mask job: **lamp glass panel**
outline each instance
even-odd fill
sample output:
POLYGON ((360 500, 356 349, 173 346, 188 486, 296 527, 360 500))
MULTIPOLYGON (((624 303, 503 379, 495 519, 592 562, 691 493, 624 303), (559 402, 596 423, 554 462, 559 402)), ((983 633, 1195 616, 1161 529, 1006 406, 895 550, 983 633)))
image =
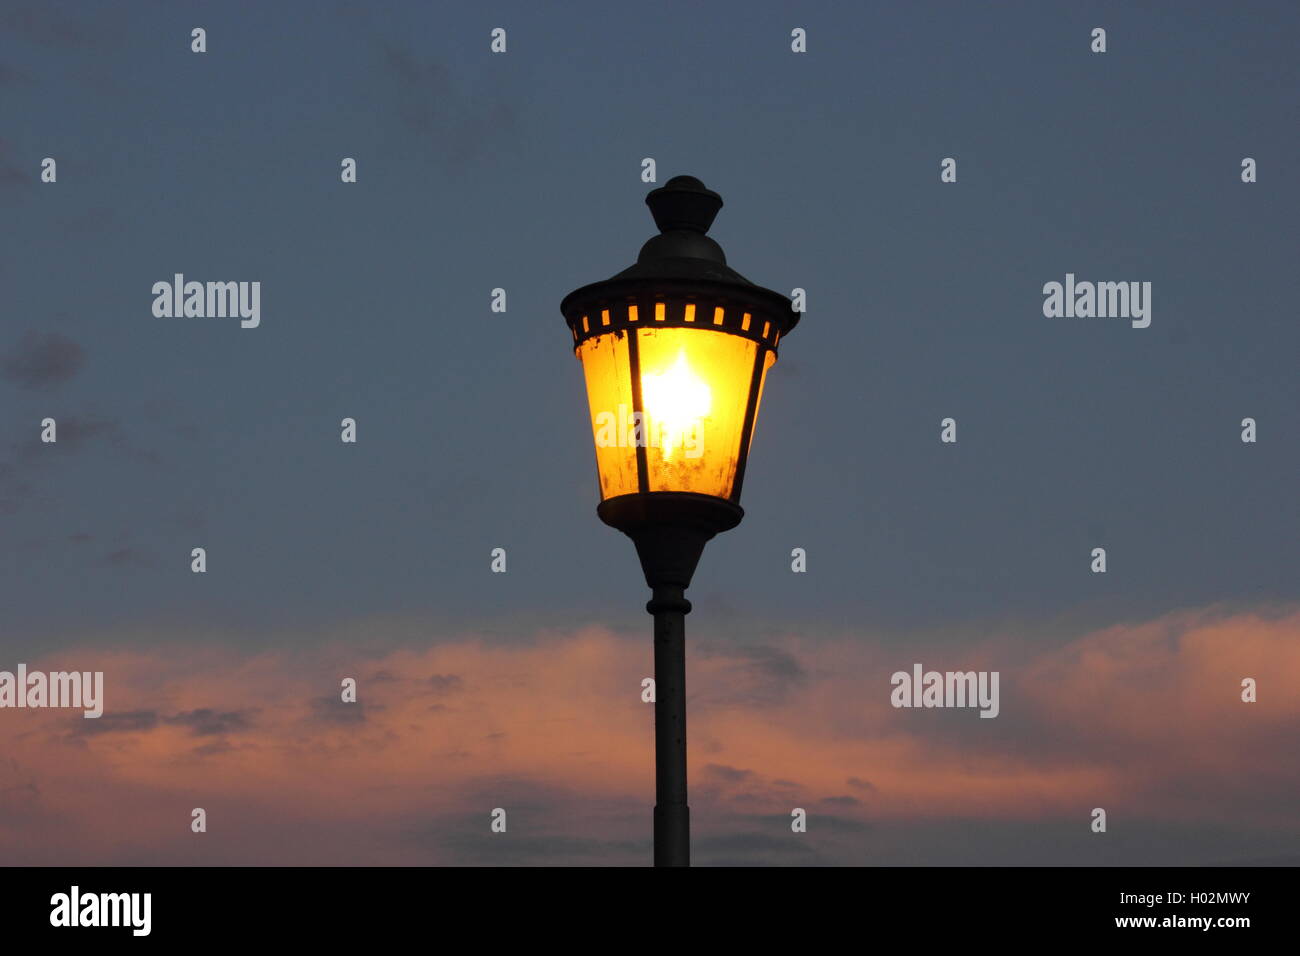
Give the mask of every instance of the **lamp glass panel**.
POLYGON ((757 427, 758 413, 761 408, 761 402, 767 374, 770 369, 776 362, 777 356, 774 351, 768 350, 765 355, 763 365, 763 369, 760 377, 758 399, 756 404, 754 425, 751 434, 750 448, 752 452, 753 440, 753 434, 757 432, 757 427))
POLYGON ((582 363, 587 389, 602 499, 638 492, 636 449, 629 355, 628 332, 620 331, 588 338, 578 348, 578 356, 582 363))
POLYGON ((758 344, 748 338, 698 327, 637 328, 649 490, 691 492, 725 498, 730 496, 736 471, 747 404, 758 344))

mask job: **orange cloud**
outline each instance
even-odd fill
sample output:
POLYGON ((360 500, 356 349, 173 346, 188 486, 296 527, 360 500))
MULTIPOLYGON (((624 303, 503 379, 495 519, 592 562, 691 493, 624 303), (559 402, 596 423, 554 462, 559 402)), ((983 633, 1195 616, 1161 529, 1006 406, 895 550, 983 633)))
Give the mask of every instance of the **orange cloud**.
MULTIPOLYGON (((96 722, 66 711, 0 709, 0 856, 14 863, 435 864, 453 862, 643 862, 647 854, 653 783, 653 707, 640 701, 641 679, 650 674, 651 644, 593 628, 504 646, 473 637, 360 653, 338 638, 314 650, 250 652, 209 642, 199 651, 178 640, 110 652, 88 647, 26 662, 31 670, 104 670, 106 714, 96 722), (508 810, 508 834, 489 833, 489 813, 497 806, 508 810), (358 703, 339 701, 343 677, 358 680, 358 703), (207 810, 208 833, 189 831, 193 807, 207 810)), ((813 639, 794 636, 759 646, 694 640, 689 664, 692 801, 697 842, 721 859, 853 861, 897 832, 995 824, 1086 831, 1090 808, 1104 805, 1113 819, 1166 821, 1188 826, 1265 828, 1295 845, 1300 829, 1295 753, 1300 716, 1300 612, 1223 614, 1209 609, 1104 629, 1061 644, 1010 635, 973 645, 881 643, 863 635, 813 639), (889 676, 915 662, 936 670, 998 670, 1002 713, 991 721, 973 711, 894 709, 889 676), (804 806, 813 821, 805 838, 789 834, 789 813, 804 806), (1259 680, 1259 703, 1239 700, 1244 677, 1259 680)), ((941 841, 926 859, 945 862, 941 841)))

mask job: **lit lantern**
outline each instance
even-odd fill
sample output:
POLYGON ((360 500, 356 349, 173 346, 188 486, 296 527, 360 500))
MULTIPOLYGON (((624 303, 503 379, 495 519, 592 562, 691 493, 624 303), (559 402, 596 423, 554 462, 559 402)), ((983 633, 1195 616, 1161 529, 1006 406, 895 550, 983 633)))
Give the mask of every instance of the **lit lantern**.
POLYGON ((799 320, 786 296, 753 284, 728 267, 721 247, 706 234, 723 201, 694 177, 678 176, 645 198, 661 233, 644 243, 636 264, 608 280, 578 288, 560 303, 585 375, 601 492, 599 518, 633 538, 652 597, 646 608, 654 617, 656 800, 654 811, 654 865, 685 866, 690 862, 687 773, 684 617, 692 607, 684 597, 707 540, 737 525, 743 516, 739 500, 766 374, 775 361, 778 344, 799 320))
POLYGON ((799 320, 786 296, 753 284, 727 266, 722 248, 706 234, 722 204, 721 198, 692 176, 677 176, 645 197, 661 233, 644 244, 636 264, 606 281, 585 286, 569 294, 561 304, 585 375, 602 500, 597 512, 604 521, 636 538, 649 524, 694 528, 708 537, 735 526, 743 515, 739 500, 766 374, 776 360, 778 344, 799 320))

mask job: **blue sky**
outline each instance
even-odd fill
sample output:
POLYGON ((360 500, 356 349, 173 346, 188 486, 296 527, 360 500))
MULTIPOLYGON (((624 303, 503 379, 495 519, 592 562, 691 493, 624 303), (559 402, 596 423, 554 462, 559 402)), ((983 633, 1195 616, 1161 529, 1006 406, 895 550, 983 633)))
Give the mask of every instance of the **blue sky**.
POLYGON ((538 4, 6 3, 0 12, 0 201, 8 240, 0 267, 0 655, 10 662, 71 648, 171 643, 301 650, 342 627, 362 650, 472 632, 503 648, 546 628, 596 626, 643 637, 645 589, 629 542, 596 520, 597 487, 581 374, 557 305, 567 291, 627 267, 652 231, 640 161, 655 158, 659 180, 697 175, 727 202, 712 231, 742 275, 780 291, 806 288, 809 308, 770 376, 745 485, 745 522, 709 545, 692 591, 691 639, 759 646, 775 634, 859 635, 901 653, 918 634, 941 643, 1010 632, 1055 648, 1087 631, 1196 608, 1261 609, 1295 603, 1300 549, 1296 207, 1298 8, 1291 3, 538 4), (260 280, 263 321, 153 318, 151 286, 180 272, 196 280, 260 280), (1043 317, 1041 287, 1065 278, 1151 281, 1153 323, 1043 317), (61 422, 57 447, 35 442, 45 415, 61 422), (358 420, 358 444, 338 441, 343 416, 358 420), (791 548, 807 549, 808 574, 790 574, 791 548), (1089 573, 1091 549, 1107 548, 1108 573, 1089 573), (494 547, 508 549, 509 573, 489 573, 494 547), (340 183, 341 158, 357 158, 358 183, 340 183), (43 157, 58 159, 57 184, 38 181, 43 157), (958 443, 939 443, 942 418, 958 420, 958 443), (208 573, 190 573, 190 550, 207 548, 208 573), (1108 30, 1108 53, 1088 51, 1094 26, 1108 30), (490 30, 508 30, 508 53, 489 52, 490 30), (957 158, 958 183, 940 183, 939 162, 957 158), (808 30, 808 54, 790 53, 793 27, 808 30), (206 28, 208 53, 189 52, 192 27, 206 28), (1258 160, 1259 182, 1240 182, 1242 157, 1258 160), (1240 442, 1241 418, 1258 420, 1258 443, 1240 442), (492 288, 507 289, 508 312, 489 311, 492 288), (388 618, 426 622, 380 632, 372 622, 388 618))

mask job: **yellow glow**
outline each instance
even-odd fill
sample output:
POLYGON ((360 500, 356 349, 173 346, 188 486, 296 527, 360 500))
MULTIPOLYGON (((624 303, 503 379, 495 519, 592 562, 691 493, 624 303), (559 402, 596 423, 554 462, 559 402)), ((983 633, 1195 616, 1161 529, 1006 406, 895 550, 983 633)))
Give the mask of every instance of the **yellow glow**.
POLYGON ((741 437, 758 344, 745 338, 699 326, 695 327, 642 328, 636 331, 641 370, 641 392, 646 424, 648 481, 649 491, 686 491, 726 498, 730 495, 738 461, 741 437))
POLYGON ((659 442, 664 461, 670 461, 678 448, 685 450, 686 442, 695 429, 702 429, 704 420, 711 408, 712 396, 708 384, 691 369, 683 346, 673 365, 663 372, 642 372, 642 400, 647 419, 659 427, 659 431, 650 433, 659 442))
MULTIPOLYGON (((576 350, 585 374, 602 499, 640 492, 643 484, 648 492, 690 492, 724 498, 732 497, 746 412, 760 346, 756 341, 698 323, 690 326, 669 326, 647 323, 585 339, 576 350), (640 369, 640 413, 633 400, 631 370, 633 335, 640 369), (639 473, 639 450, 645 463, 644 477, 639 473)), ((765 348, 758 384, 759 394, 776 355, 765 348)))
POLYGON ((638 491, 636 452, 635 440, 629 440, 633 407, 627 333, 608 333, 585 340, 577 350, 583 366, 587 389, 602 499, 638 491))

